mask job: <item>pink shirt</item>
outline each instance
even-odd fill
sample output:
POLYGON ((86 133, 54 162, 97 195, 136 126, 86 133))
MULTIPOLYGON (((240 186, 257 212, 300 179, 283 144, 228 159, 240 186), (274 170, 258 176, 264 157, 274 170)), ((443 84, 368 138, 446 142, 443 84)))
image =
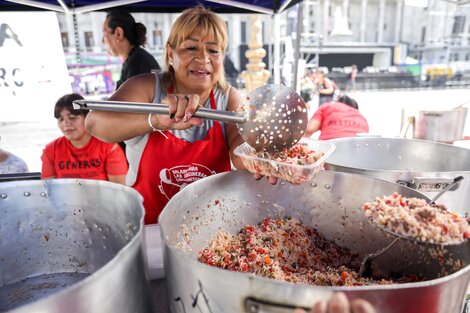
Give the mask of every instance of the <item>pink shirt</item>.
POLYGON ((367 121, 359 111, 343 103, 337 102, 332 102, 330 103, 326 103, 319 107, 312 118, 320 121, 321 125, 320 129, 321 133, 319 140, 325 140, 346 137, 354 137, 358 133, 366 133, 370 130, 367 121))

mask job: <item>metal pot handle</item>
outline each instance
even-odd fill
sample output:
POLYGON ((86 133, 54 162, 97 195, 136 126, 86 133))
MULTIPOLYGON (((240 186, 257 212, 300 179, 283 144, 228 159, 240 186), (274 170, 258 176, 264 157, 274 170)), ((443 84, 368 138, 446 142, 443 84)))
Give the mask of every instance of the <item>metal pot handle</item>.
POLYGON ((1 174, 0 177, 0 182, 16 181, 23 180, 40 180, 41 178, 41 173, 39 172, 28 172, 26 173, 21 173, 1 174))
MULTIPOLYGON (((445 189, 450 184, 454 183, 455 178, 451 178, 429 177, 415 177, 412 181, 398 180, 396 183, 424 192, 438 192, 445 189)), ((457 183, 457 184, 448 190, 453 191, 458 189, 461 183, 457 183)))
POLYGON ((250 297, 245 299, 245 312, 248 313, 292 313, 297 308, 301 308, 308 312, 310 311, 310 308, 296 307, 290 305, 261 301, 250 297))

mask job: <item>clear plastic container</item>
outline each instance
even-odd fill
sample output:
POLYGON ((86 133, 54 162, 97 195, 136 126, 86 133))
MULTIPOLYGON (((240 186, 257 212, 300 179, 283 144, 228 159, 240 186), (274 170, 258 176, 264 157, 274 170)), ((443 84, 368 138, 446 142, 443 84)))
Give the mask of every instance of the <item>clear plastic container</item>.
POLYGON ((323 154, 312 164, 302 165, 293 164, 273 159, 261 158, 255 155, 255 149, 246 143, 246 142, 237 147, 234 151, 235 155, 240 157, 247 170, 253 173, 258 173, 265 176, 273 176, 289 182, 293 184, 300 184, 311 180, 319 170, 321 170, 323 164, 335 149, 335 145, 327 141, 308 139, 310 138, 303 138, 296 144, 307 146, 308 150, 323 154))

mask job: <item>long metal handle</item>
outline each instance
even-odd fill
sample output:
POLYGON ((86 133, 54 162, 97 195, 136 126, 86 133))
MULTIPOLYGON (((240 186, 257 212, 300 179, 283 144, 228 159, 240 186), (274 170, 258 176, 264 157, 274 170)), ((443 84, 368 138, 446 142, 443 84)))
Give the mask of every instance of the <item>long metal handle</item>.
POLYGON ((430 203, 432 204, 436 201, 446 192, 452 188, 456 185, 462 180, 465 178, 463 176, 459 176, 455 178, 454 178, 453 182, 452 182, 446 186, 436 195, 431 199, 430 203))
POLYGON ((0 177, 0 182, 14 181, 25 180, 40 180, 41 178, 41 173, 39 172, 28 172, 26 173, 21 173, 1 174, 0 177))
MULTIPOLYGON (((169 115, 168 106, 163 104, 154 104, 135 102, 107 101, 97 100, 74 100, 73 105, 74 109, 112 111, 116 112, 139 113, 153 113, 165 115, 169 115)), ((247 116, 233 112, 209 109, 203 108, 199 108, 194 115, 195 117, 232 123, 237 123, 241 124, 247 121, 247 116)))

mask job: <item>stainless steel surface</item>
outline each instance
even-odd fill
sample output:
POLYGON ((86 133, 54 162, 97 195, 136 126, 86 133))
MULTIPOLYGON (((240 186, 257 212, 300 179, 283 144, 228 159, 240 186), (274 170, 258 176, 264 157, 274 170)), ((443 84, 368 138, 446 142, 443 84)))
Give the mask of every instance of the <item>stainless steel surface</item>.
POLYGON ((91 313, 132 312, 151 312, 150 292, 146 276, 142 245, 143 239, 143 213, 142 197, 134 190, 126 186, 97 180, 57 179, 42 181, 20 181, 0 183, 0 311, 20 313, 51 312, 91 313))
POLYGON ((152 313, 169 313, 170 311, 168 307, 167 293, 166 286, 166 278, 161 278, 159 279, 152 280, 148 283, 150 284, 152 304, 153 304, 152 313))
POLYGON ((392 247, 400 238, 396 238, 393 241, 383 248, 377 251, 367 254, 363 259, 360 266, 358 273, 359 277, 368 277, 371 275, 370 270, 370 266, 372 261, 384 253, 392 247))
MULTIPOLYGON (((74 109, 95 110, 99 110, 119 112, 140 113, 152 113, 164 115, 170 115, 168 105, 162 104, 154 104, 134 102, 108 101, 96 100, 75 100, 73 103, 74 109)), ((242 123, 246 122, 246 116, 237 113, 226 111, 215 110, 203 108, 199 108, 193 116, 208 119, 217 120, 225 122, 242 123)))
POLYGON ((470 278, 470 267, 456 262, 444 251, 438 258, 429 251, 406 240, 400 240, 392 247, 372 262, 372 270, 401 275, 413 274, 423 277, 426 281, 396 285, 388 285, 353 287, 329 287, 296 285, 257 276, 215 268, 197 261, 198 250, 202 249, 220 228, 234 234, 244 225, 257 223, 267 216, 292 216, 317 229, 327 238, 358 253, 360 257, 384 247, 395 239, 369 224, 361 209, 363 202, 374 200, 375 196, 397 192, 405 196, 426 197, 417 191, 403 186, 361 175, 328 171, 320 171, 310 183, 299 186, 288 184, 269 185, 264 181, 254 181, 252 175, 243 170, 227 173, 214 175, 189 185, 170 200, 159 219, 163 234, 165 246, 164 260, 169 306, 173 313, 186 312, 243 312, 245 300, 250 299, 285 306, 311 307, 316 301, 330 297, 333 291, 342 290, 350 299, 363 298, 369 301, 383 313, 412 313, 420 312, 453 313, 460 312, 470 278))
POLYGON ((395 138, 352 137, 329 140, 336 145, 335 151, 330 155, 325 164, 325 169, 329 170, 361 174, 405 185, 424 193, 431 198, 453 181, 456 176, 464 176, 463 180, 444 194, 438 202, 445 205, 452 211, 463 215, 470 211, 470 149, 463 148, 431 141, 395 138))
POLYGON ((281 85, 267 84, 256 89, 250 94, 247 108, 245 108, 248 119, 247 123, 237 125, 241 135, 247 143, 258 151, 265 151, 272 152, 281 151, 286 148, 290 148, 302 138, 305 132, 307 126, 308 118, 307 106, 303 99, 291 88, 281 85))
POLYGON ((468 109, 460 106, 452 110, 425 110, 419 111, 417 116, 415 117, 414 138, 441 142, 446 143, 452 143, 457 140, 461 140, 463 137, 463 133, 468 109))

